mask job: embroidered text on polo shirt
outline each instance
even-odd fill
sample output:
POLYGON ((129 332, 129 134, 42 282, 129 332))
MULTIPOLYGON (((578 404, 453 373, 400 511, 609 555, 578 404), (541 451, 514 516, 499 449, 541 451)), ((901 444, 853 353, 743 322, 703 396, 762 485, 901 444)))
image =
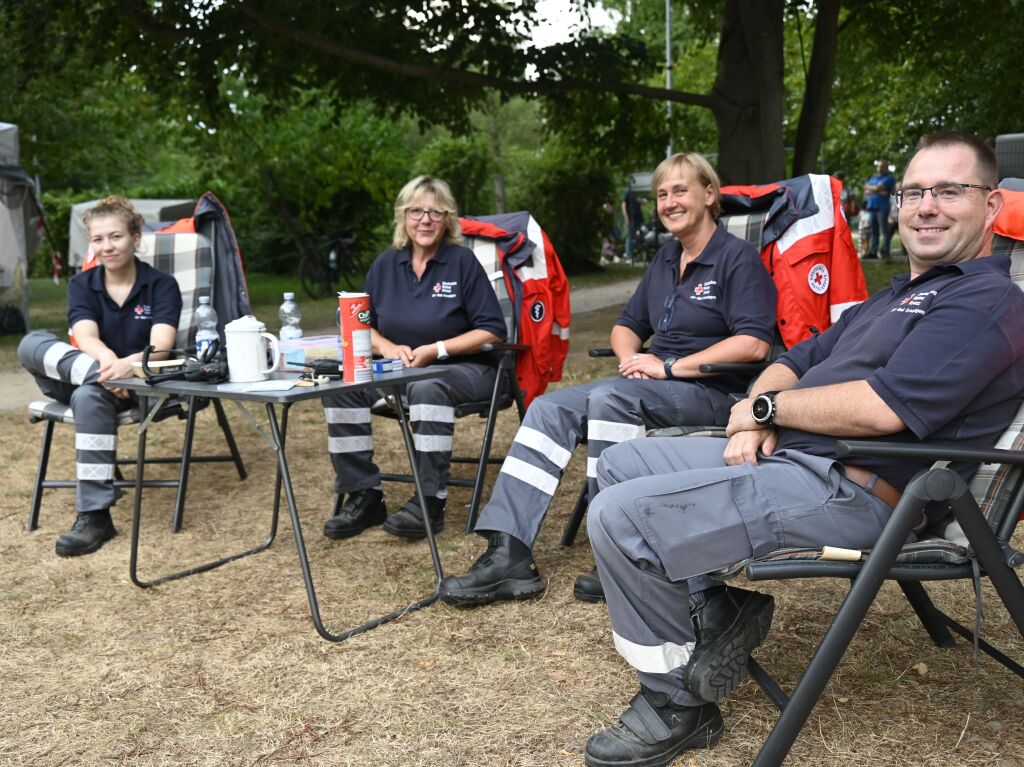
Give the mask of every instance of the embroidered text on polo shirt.
POLYGON ((458 281, 439 281, 434 284, 432 291, 432 298, 453 299, 458 297, 457 291, 458 281))
POLYGON ((716 300, 718 296, 715 292, 715 289, 718 284, 716 280, 708 280, 694 285, 693 293, 690 297, 691 300, 705 301, 712 300, 716 300))

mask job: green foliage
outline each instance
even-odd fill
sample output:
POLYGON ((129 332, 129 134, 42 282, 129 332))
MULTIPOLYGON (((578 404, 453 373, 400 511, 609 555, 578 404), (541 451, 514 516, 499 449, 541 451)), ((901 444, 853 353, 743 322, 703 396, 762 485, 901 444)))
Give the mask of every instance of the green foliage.
POLYGON ((450 186, 460 207, 460 212, 479 215, 494 212, 493 174, 496 168, 487 136, 478 133, 470 136, 459 137, 450 135, 438 136, 419 152, 414 163, 414 173, 432 175, 444 179, 450 186))
POLYGON ((545 229, 567 271, 583 271, 594 268, 600 257, 602 208, 614 186, 608 167, 566 140, 552 140, 541 155, 526 167, 523 182, 510 197, 510 209, 528 209, 545 229))
POLYGON ((235 114, 204 141, 204 182, 228 205, 247 263, 256 270, 291 271, 297 266, 298 249, 309 246, 320 236, 351 228, 357 236, 356 252, 367 263, 389 239, 390 203, 410 173, 409 158, 402 150, 403 140, 410 127, 407 122, 385 118, 368 102, 343 104, 332 90, 310 87, 294 89, 287 100, 273 101, 236 83, 231 88, 235 114))

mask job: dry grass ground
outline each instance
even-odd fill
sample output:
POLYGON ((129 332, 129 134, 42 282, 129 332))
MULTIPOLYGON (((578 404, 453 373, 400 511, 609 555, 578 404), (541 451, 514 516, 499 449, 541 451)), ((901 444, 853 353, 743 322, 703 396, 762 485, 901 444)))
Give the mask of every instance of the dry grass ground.
MULTIPOLYGON (((605 610, 572 600, 572 579, 593 564, 585 541, 566 551, 557 544, 582 476, 582 457, 576 456, 538 542, 537 555, 549 587, 542 599, 463 612, 440 604, 339 645, 323 642, 312 629, 288 523, 269 552, 147 591, 129 584, 127 570, 131 492, 114 510, 121 535, 93 556, 65 561, 53 556, 54 539, 71 521, 74 499, 69 491, 49 491, 44 498, 41 529, 30 535, 23 532, 41 432, 16 411, 0 414, 0 451, 6 472, 0 495, 0 763, 15 765, 401 765, 530 766, 581 765, 584 742, 595 729, 613 721, 635 689, 633 676, 611 647, 605 610)), ((990 765, 1024 767, 1024 683, 984 657, 976 673, 969 645, 942 651, 929 644, 896 589, 887 587, 793 750, 792 765, 990 765)), ((331 481, 321 413, 309 404, 293 408, 289 453, 324 619, 334 628, 356 624, 430 592, 431 574, 425 543, 405 544, 376 530, 345 542, 327 542, 319 533, 330 502, 331 481)), ((266 443, 231 410, 230 416, 252 476, 242 484, 226 466, 195 466, 184 532, 168 533, 173 494, 158 489, 146 492, 141 569, 144 577, 261 541, 270 513, 274 464, 266 443)), ((769 583, 778 602, 775 629, 757 656, 791 688, 844 592, 842 582, 769 583)), ((684 767, 749 764, 776 714, 751 682, 725 702, 727 734, 715 749, 682 757, 684 767)), ((482 549, 479 539, 461 534, 469 491, 455 488, 439 549, 448 572, 463 571, 482 549)), ((609 368, 584 356, 587 346, 604 342, 614 311, 579 318, 565 384, 578 383, 609 368)), ((985 636, 1020 659, 1024 646, 987 588, 985 636)), ((969 585, 935 586, 936 600, 970 623, 972 616, 969 585)), ((378 430, 382 465, 402 467, 395 424, 381 423, 378 430)), ((181 431, 175 423, 155 426, 149 452, 174 448, 181 431)), ((457 443, 467 450, 479 444, 483 424, 467 421, 458 425, 457 443)), ((212 416, 202 416, 197 444, 217 445, 212 416)), ((512 438, 515 418, 505 412, 496 443, 500 449, 512 438)), ((53 464, 67 475, 73 462, 66 437, 53 464)), ((405 499, 409 486, 388 486, 391 503, 405 499)), ((130 453, 134 439, 124 430, 121 452, 130 453)))

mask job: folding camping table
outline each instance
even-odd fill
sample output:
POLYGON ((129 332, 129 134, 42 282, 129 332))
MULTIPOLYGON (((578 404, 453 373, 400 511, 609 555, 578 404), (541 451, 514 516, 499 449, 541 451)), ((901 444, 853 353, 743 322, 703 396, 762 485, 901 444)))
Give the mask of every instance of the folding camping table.
MULTIPOLYGON (((434 536, 425 517, 425 531, 436 580, 432 594, 381 617, 339 633, 328 631, 321 619, 285 451, 289 409, 295 402, 318 399, 334 393, 374 388, 380 389, 395 407, 421 508, 426 508, 407 416, 399 405, 401 393, 409 383, 443 376, 447 372, 437 368, 409 369, 377 376, 369 382, 347 383, 336 381, 310 387, 295 387, 282 391, 245 391, 245 385, 201 383, 177 380, 151 384, 139 378, 113 380, 110 384, 138 393, 144 417, 140 425, 135 480, 135 494, 130 557, 130 578, 137 587, 146 588, 213 569, 235 560, 261 552, 271 545, 276 535, 282 485, 290 514, 298 556, 314 626, 319 634, 328 641, 341 641, 429 605, 438 599, 443 572, 434 536), (147 428, 170 395, 231 401, 266 440, 277 455, 274 504, 268 538, 259 546, 150 580, 140 580, 137 572, 147 428), (246 402, 264 403, 269 429, 269 435, 245 406, 246 402), (281 405, 281 421, 278 420, 276 405, 281 405)), ((271 377, 276 380, 296 379, 298 374, 278 372, 271 377)))

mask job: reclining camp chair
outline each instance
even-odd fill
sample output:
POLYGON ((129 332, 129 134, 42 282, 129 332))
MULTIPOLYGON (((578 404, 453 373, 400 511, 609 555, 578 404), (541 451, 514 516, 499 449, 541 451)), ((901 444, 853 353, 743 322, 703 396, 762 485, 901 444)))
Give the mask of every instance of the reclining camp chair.
MULTIPOLYGON (((928 596, 922 582, 973 579, 979 601, 981 576, 989 578, 1024 640, 1024 588, 1013 569, 1024 565, 1024 555, 1009 544, 1024 508, 1024 404, 993 450, 841 440, 837 445, 839 458, 868 455, 919 458, 941 462, 964 461, 984 464, 968 483, 942 463, 912 479, 874 548, 868 551, 781 549, 732 569, 742 569, 749 581, 826 577, 850 579, 853 585, 790 697, 752 657, 748 663, 752 677, 782 713, 753 764, 757 767, 781 765, 827 685, 885 580, 896 580, 932 641, 942 649, 956 646, 951 631, 974 643, 978 649, 1024 680, 1024 667, 978 637, 979 625, 972 631, 938 609, 928 596), (929 503, 946 506, 951 514, 937 529, 927 529, 914 543, 904 544, 929 503)), ((1011 273, 1016 284, 1024 290, 1024 241, 994 236, 993 253, 1012 255, 1011 273)))
MULTIPOLYGON (((137 257, 158 269, 174 276, 182 293, 183 305, 175 344, 180 350, 193 344, 196 330, 194 315, 200 295, 213 295, 215 262, 209 239, 199 234, 147 234, 143 235, 137 257)), ((216 416, 229 450, 229 454, 193 456, 191 452, 196 412, 209 405, 209 400, 196 399, 191 407, 188 398, 171 398, 154 420, 176 417, 186 422, 181 456, 146 458, 148 464, 180 464, 179 478, 175 480, 145 480, 144 486, 177 488, 172 530, 178 532, 181 526, 190 465, 195 462, 233 462, 240 478, 244 480, 247 474, 220 400, 213 401, 216 416)), ((46 399, 31 402, 28 406, 30 423, 45 423, 38 470, 27 525, 29 533, 37 528, 43 489, 75 488, 78 481, 46 479, 55 424, 75 424, 70 405, 46 399)), ((135 459, 117 459, 115 463, 115 485, 119 487, 134 487, 134 480, 126 480, 120 472, 120 465, 135 464, 135 459)), ((141 407, 137 406, 119 414, 119 426, 140 423, 141 407)))
MULTIPOLYGON (((449 478, 448 485, 473 488, 465 530, 471 533, 483 493, 488 465, 500 463, 503 459, 490 456, 498 413, 515 405, 520 423, 531 397, 542 391, 548 380, 558 380, 565 351, 559 348, 560 355, 544 348, 551 345, 566 346, 568 334, 567 283, 556 253, 536 221, 527 212, 493 216, 461 218, 460 222, 465 236, 464 245, 473 251, 486 272, 497 295, 507 330, 507 342, 485 346, 501 355, 494 387, 488 400, 460 404, 455 407, 455 418, 476 415, 486 419, 484 436, 479 454, 472 456, 453 456, 450 462, 476 464, 474 479, 449 478), (523 372, 537 366, 534 357, 546 350, 543 378, 523 372), (565 291, 564 318, 559 311, 560 325, 555 317, 556 292, 561 299, 560 291, 565 291), (542 330, 528 343, 524 342, 526 315, 534 326, 530 331, 542 330), (530 309, 545 300, 538 315, 530 309)), ((383 398, 370 409, 374 414, 393 418, 397 415, 383 398)), ((412 475, 381 473, 384 481, 412 482, 412 475)))

